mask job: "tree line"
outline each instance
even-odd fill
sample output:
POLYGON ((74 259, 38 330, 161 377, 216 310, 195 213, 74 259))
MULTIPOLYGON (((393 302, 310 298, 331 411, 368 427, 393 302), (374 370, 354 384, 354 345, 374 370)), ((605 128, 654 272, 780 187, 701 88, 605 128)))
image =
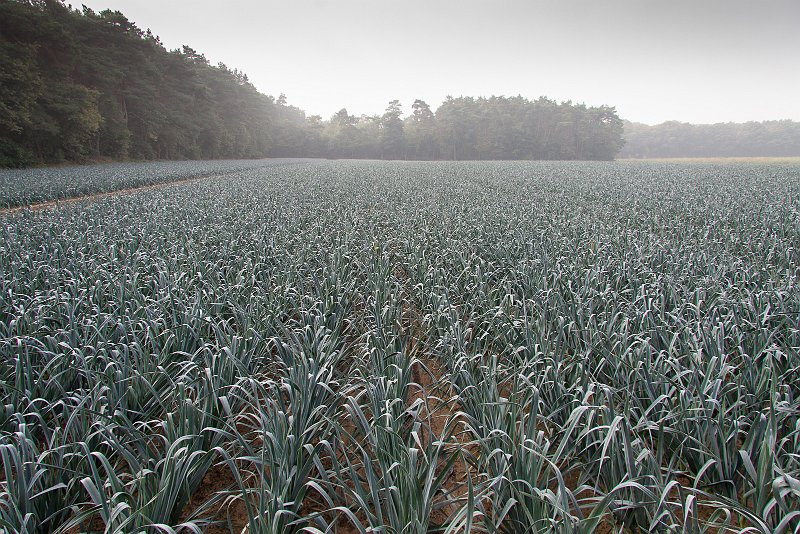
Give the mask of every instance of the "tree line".
POLYGON ((409 159, 613 159, 622 146, 623 124, 612 106, 593 107, 541 98, 531 101, 521 97, 450 97, 435 111, 423 100, 416 100, 405 118, 400 101, 391 101, 383 114, 354 116, 342 109, 327 120, 288 104, 285 96, 274 97, 258 92, 244 73, 223 64, 211 65, 204 55, 187 46, 169 51, 150 30, 143 31, 117 11, 70 8, 60 0, 0 0, 0 166, 8 167, 67 161, 78 162, 95 160, 302 157, 409 159))
POLYGON ((624 121, 624 133, 626 144, 618 156, 631 158, 676 157, 773 157, 800 156, 800 122, 788 120, 757 122, 705 124, 700 125, 672 121, 653 126, 624 121))

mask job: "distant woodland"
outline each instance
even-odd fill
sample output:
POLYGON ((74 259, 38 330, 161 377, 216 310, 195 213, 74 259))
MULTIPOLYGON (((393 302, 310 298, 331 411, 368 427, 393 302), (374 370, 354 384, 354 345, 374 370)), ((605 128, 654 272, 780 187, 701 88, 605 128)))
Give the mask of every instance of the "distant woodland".
POLYGON ((181 50, 167 50, 156 35, 135 26, 119 11, 74 10, 59 0, 0 0, 0 167, 17 167, 48 163, 122 160, 305 157, 430 160, 439 159, 553 159, 608 160, 618 157, 769 156, 800 155, 800 123, 789 121, 737 124, 693 125, 671 121, 654 127, 620 120, 613 106, 594 107, 542 98, 533 101, 520 97, 450 97, 435 110, 419 99, 405 111, 398 100, 391 101, 383 114, 356 116, 343 109, 328 118, 306 115, 303 110, 288 104, 285 95, 275 97, 259 93, 244 73, 221 64, 213 65, 199 52, 185 45, 181 50))
POLYGON ((342 109, 331 117, 308 116, 281 96, 277 98, 259 93, 244 74, 223 64, 211 65, 204 55, 185 45, 181 50, 166 50, 158 37, 135 26, 119 11, 74 10, 59 0, 0 0, 0 166, 9 167, 68 161, 77 162, 94 160, 299 157, 418 159, 613 159, 621 148, 623 125, 612 106, 593 107, 541 98, 531 101, 521 97, 448 98, 436 111, 419 99, 404 113, 400 101, 391 101, 382 115, 355 116, 342 109))
POLYGON ((777 121, 707 124, 697 125, 672 121, 653 126, 625 121, 624 126, 625 144, 618 157, 635 158, 705 157, 743 157, 754 156, 767 157, 800 156, 800 122, 783 120, 777 121))

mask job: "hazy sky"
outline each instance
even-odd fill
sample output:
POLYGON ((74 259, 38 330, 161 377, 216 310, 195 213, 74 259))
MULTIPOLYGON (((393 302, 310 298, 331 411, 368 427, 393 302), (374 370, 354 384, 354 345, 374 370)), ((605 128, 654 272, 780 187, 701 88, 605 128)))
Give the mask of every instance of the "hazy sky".
POLYGON ((593 105, 615 105, 621 118, 654 124, 671 119, 698 123, 778 119, 800 120, 800 0, 279 0, 72 0, 96 10, 118 9, 143 29, 151 28, 169 49, 186 43, 210 59, 244 71, 260 91, 275 95, 286 93, 289 103, 327 118, 343 107, 355 115, 382 113, 390 99, 400 99, 407 114, 415 98, 422 98, 435 109, 447 95, 460 96, 522 95, 531 99, 541 96, 593 105))

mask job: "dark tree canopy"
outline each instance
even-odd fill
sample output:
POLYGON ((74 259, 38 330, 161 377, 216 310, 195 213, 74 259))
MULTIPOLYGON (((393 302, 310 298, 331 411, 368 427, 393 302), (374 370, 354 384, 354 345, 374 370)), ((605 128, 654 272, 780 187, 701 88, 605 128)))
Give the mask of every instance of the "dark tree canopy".
POLYGON ((617 116, 614 108, 605 106, 595 108, 569 102, 559 104, 546 98, 530 101, 520 96, 509 97, 474 98, 470 97, 448 98, 436 112, 437 132, 441 156, 446 159, 531 159, 612 160, 622 146, 622 122, 617 116))
POLYGON ((75 10, 58 0, 0 0, 0 166, 18 166, 66 161, 78 162, 95 160, 296 157, 422 159, 613 159, 622 146, 622 124, 613 107, 560 103, 543 98, 531 102, 521 97, 449 98, 434 112, 426 102, 416 99, 407 118, 402 118, 402 103, 393 99, 382 116, 353 116, 343 109, 326 121, 288 104, 284 94, 276 98, 259 93, 244 74, 223 64, 211 65, 204 55, 188 46, 168 51, 149 30, 141 30, 118 11, 75 10))

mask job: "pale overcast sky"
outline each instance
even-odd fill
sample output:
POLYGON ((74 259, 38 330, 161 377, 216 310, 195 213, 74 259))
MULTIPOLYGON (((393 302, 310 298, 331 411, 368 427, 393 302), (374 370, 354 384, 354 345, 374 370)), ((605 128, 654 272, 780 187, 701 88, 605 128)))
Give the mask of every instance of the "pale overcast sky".
POLYGON ((327 118, 343 107, 355 115, 382 113, 390 99, 400 99, 407 114, 415 98, 421 98, 435 108, 448 96, 522 95, 532 100, 540 96, 595 105, 615 105, 621 118, 653 124, 670 119, 697 123, 800 118, 800 0, 282 0, 82 0, 89 8, 119 10, 143 29, 151 28, 169 49, 188 44, 211 60, 244 71, 259 90, 274 95, 286 93, 289 103, 327 118))

